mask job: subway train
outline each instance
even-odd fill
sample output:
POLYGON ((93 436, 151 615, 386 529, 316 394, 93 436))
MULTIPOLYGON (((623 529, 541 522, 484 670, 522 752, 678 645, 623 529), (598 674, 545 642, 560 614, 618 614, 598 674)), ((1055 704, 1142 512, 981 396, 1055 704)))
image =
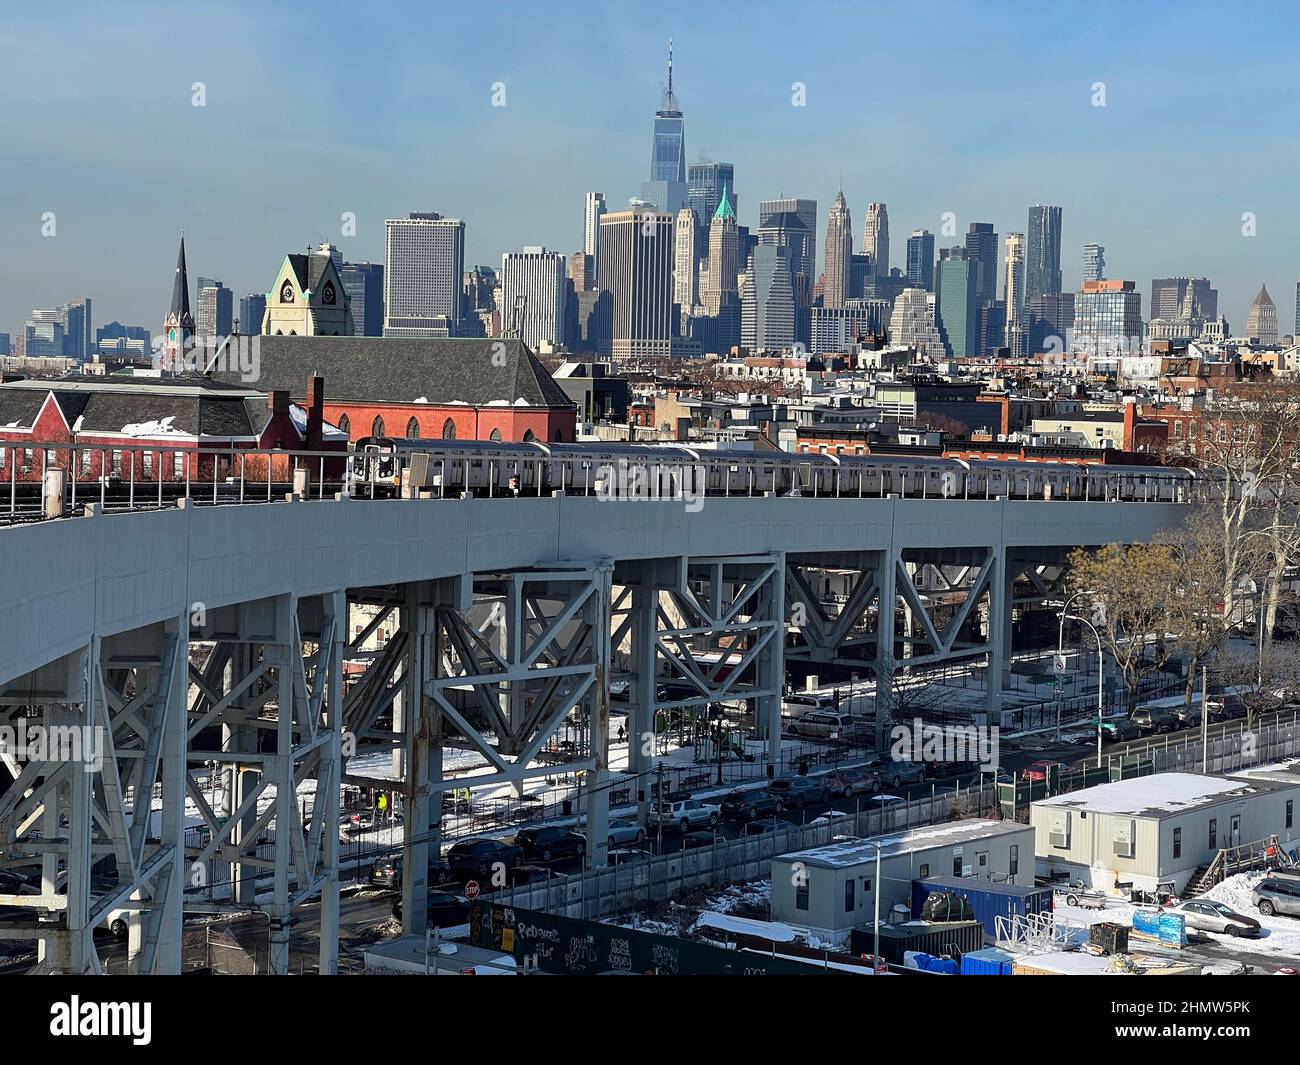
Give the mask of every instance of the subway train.
POLYGON ((1187 502, 1198 494, 1198 471, 1174 467, 1101 465, 1067 461, 1038 462, 874 455, 793 454, 780 451, 711 449, 679 444, 497 442, 407 438, 369 437, 357 441, 348 461, 347 490, 353 498, 389 498, 403 495, 442 497, 546 496, 556 492, 625 498, 670 499, 705 496, 756 495, 883 498, 1111 500, 1145 502, 1187 502))

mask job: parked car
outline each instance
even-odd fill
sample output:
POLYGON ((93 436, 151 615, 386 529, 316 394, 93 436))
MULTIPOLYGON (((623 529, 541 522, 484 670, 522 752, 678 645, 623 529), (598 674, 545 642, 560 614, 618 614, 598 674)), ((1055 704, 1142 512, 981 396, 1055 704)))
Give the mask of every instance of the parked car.
POLYGON ((612 866, 618 866, 630 863, 648 860, 654 855, 643 847, 626 846, 607 851, 607 865, 612 866))
POLYGON ((936 761, 924 763, 927 777, 931 779, 951 779, 956 777, 977 775, 980 771, 980 763, 973 761, 936 761))
MULTIPOLYGON (((1140 737, 1141 731, 1137 724, 1130 719, 1124 718, 1116 718, 1114 719, 1103 719, 1100 726, 1103 741, 1110 743, 1132 740, 1140 737)), ((1098 720, 1094 717, 1092 723, 1095 727, 1098 720)))
POLYGON ((752 836, 766 834, 776 831, 783 831, 792 827, 792 823, 775 817, 769 817, 747 823, 744 832, 746 836, 752 836))
MULTIPOLYGON (((427 892, 428 926, 437 928, 454 926, 467 923, 469 919, 471 904, 467 897, 450 892, 437 890, 427 892)), ((394 917, 401 921, 402 913, 402 897, 400 893, 393 899, 392 910, 394 917)))
POLYGON ((819 710, 806 713, 792 721, 787 728, 791 735, 807 738, 820 738, 843 737, 850 724, 851 718, 849 714, 825 710, 819 710))
POLYGON ((515 842, 522 850, 524 857, 530 859, 538 859, 547 863, 559 858, 582 857, 586 851, 586 838, 582 835, 560 826, 542 826, 535 828, 525 828, 516 833, 515 842))
POLYGON ((896 789, 906 784, 922 783, 927 777, 926 763, 904 760, 886 759, 880 763, 878 770, 883 784, 896 789))
POLYGON ((738 790, 730 792, 722 801, 720 808, 722 817, 729 821, 751 821, 758 817, 779 813, 784 807, 783 799, 765 788, 760 789, 738 790))
POLYGON ((608 828, 608 844, 609 848, 629 846, 638 846, 645 842, 645 830, 634 820, 625 818, 616 820, 610 822, 608 828))
POLYGON ((1175 714, 1167 709, 1146 706, 1136 708, 1132 713, 1130 720, 1139 730, 1142 735, 1173 732, 1179 727, 1179 721, 1175 714))
POLYGON ((456 843, 446 853, 445 860, 451 871, 457 876, 486 877, 499 865, 510 871, 523 860, 523 852, 521 847, 493 839, 475 838, 456 843))
POLYGON ((864 767, 857 767, 841 770, 827 776, 827 785, 832 794, 845 799, 858 794, 875 794, 883 788, 879 771, 864 767))
POLYGON ((799 776, 775 778, 769 786, 772 793, 779 797, 786 808, 801 810, 808 804, 827 802, 830 797, 829 789, 824 779, 799 776))
MULTIPOLYGON (((401 888, 403 861, 401 854, 393 857, 379 859, 372 867, 369 880, 371 886, 393 889, 401 888)), ((432 885, 446 883, 453 880, 454 876, 447 863, 435 857, 429 857, 426 884, 432 885)))
POLYGON ((867 803, 867 809, 874 809, 881 810, 906 804, 908 800, 899 796, 888 794, 879 794, 871 797, 867 803))
POLYGON ((1260 913, 1266 916, 1277 914, 1300 916, 1300 881, 1277 878, 1263 880, 1252 890, 1252 900, 1260 913))
POLYGON ((1046 781, 1050 772, 1055 768, 1059 774, 1067 772, 1069 768, 1065 763, 1056 760, 1046 759, 1041 759, 1035 761, 1023 770, 1021 775, 1023 779, 1031 781, 1046 781))
POLYGON ((834 701, 832 696, 807 693, 787 695, 782 700, 782 716, 788 719, 797 719, 809 713, 834 710, 834 701))
POLYGON ((1194 898, 1183 902, 1173 907, 1171 912, 1184 915, 1186 927, 1202 931, 1226 934, 1235 937, 1256 937, 1261 929, 1259 922, 1252 918, 1240 914, 1218 901, 1202 898, 1194 898))
POLYGON ((683 834, 682 841, 682 850, 697 849, 703 847, 713 846, 720 838, 710 831, 696 831, 683 834))
POLYGON ((721 816, 718 805, 706 804, 694 799, 683 799, 664 803, 648 811, 647 822, 650 827, 678 828, 683 834, 701 826, 716 827, 721 816))

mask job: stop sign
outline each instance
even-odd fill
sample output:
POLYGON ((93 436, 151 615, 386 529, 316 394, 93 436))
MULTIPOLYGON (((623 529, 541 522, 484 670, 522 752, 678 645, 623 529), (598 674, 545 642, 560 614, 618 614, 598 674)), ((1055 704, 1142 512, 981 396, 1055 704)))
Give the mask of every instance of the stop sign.
POLYGON ((480 890, 478 882, 471 880, 466 883, 465 890, 466 897, 472 901, 478 897, 480 890))

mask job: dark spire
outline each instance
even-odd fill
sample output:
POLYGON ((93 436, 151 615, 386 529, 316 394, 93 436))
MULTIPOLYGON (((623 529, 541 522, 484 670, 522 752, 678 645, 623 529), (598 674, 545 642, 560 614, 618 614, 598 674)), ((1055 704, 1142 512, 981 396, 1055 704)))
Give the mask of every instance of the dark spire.
POLYGON ((180 242, 169 317, 173 322, 182 323, 191 318, 184 241, 183 235, 180 242))

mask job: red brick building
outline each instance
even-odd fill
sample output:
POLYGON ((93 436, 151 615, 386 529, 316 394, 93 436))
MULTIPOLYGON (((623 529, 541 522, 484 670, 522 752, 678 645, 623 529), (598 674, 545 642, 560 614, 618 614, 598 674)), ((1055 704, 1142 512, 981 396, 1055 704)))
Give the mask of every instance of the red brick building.
MULTIPOLYGON (((45 468, 68 469, 70 479, 98 481, 102 477, 139 482, 210 481, 238 472, 237 451, 255 449, 346 451, 346 437, 324 419, 321 403, 305 408, 291 404, 287 390, 267 394, 255 389, 213 381, 200 375, 111 377, 76 375, 53 380, 17 380, 0 384, 0 483, 39 480, 45 468)), ((265 475, 265 457, 261 457, 260 475, 265 475)))
MULTIPOLYGON (((303 383, 314 377, 323 378, 326 395, 323 402, 324 418, 355 440, 371 436, 524 441, 573 442, 576 436, 577 407, 527 347, 519 339, 433 339, 263 336, 259 338, 257 384, 264 389, 289 391, 296 400, 309 406, 316 398, 303 391, 303 383)), ((219 375, 234 383, 237 374, 219 375)))

